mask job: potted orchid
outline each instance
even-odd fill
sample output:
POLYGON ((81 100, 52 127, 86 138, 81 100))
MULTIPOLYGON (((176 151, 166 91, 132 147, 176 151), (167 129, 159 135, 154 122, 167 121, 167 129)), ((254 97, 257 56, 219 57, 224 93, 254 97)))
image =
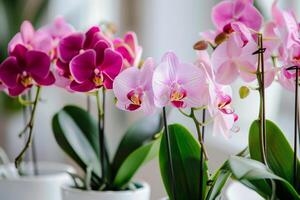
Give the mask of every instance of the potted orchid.
POLYGON ((154 64, 152 59, 148 59, 140 65, 142 49, 138 44, 136 34, 130 31, 122 38, 112 38, 110 34, 106 34, 95 25, 85 32, 75 32, 61 39, 58 44, 58 58, 56 62, 57 76, 62 86, 70 91, 86 94, 88 104, 92 103, 91 98, 95 99, 97 109, 97 120, 93 116, 89 105, 87 110, 71 105, 66 106, 53 117, 52 126, 57 143, 78 165, 83 170, 84 175, 71 174, 74 179, 74 185, 62 188, 63 200, 76 199, 112 199, 125 200, 129 199, 150 200, 150 189, 148 184, 144 182, 135 182, 131 181, 137 170, 148 161, 155 157, 158 153, 160 141, 161 117, 153 112, 151 83, 154 64), (106 145, 106 112, 109 108, 106 96, 113 90, 117 97, 122 96, 122 99, 117 99, 118 107, 132 111, 142 109, 151 115, 136 122, 126 131, 114 157, 110 158, 109 146, 106 145), (143 102, 140 96, 143 95, 143 102))
POLYGON ((68 183, 72 180, 66 172, 74 172, 73 168, 67 165, 57 163, 41 162, 37 161, 34 143, 34 132, 36 117, 36 112, 40 103, 41 95, 41 91, 44 86, 49 86, 55 84, 55 77, 52 71, 52 64, 57 57, 56 50, 58 40, 73 31, 73 27, 66 23, 63 18, 57 18, 54 22, 39 29, 35 30, 29 21, 24 21, 21 26, 20 30, 11 40, 8 45, 8 56, 0 65, 0 80, 1 89, 10 96, 14 97, 18 97, 19 102, 23 105, 24 120, 26 121, 24 129, 20 132, 19 137, 24 138, 25 144, 15 160, 15 164, 5 163, 1 166, 2 177, 0 181, 0 189, 2 198, 7 199, 61 199, 60 186, 68 183), (32 149, 32 162, 24 162, 24 157, 29 155, 28 149, 32 149))
MULTIPOLYGON (((264 199, 300 199, 299 170, 300 164, 297 153, 298 142, 298 125, 299 121, 298 110, 298 88, 300 33, 299 25, 293 12, 281 11, 277 6, 276 0, 272 7, 273 19, 263 27, 263 16, 254 6, 251 0, 227 0, 219 3, 212 9, 212 18, 217 30, 201 33, 201 40, 195 44, 194 48, 197 52, 197 58, 193 69, 186 64, 181 63, 175 56, 163 60, 156 70, 161 71, 153 76, 154 93, 156 105, 164 106, 169 105, 178 109, 185 116, 191 119, 195 124, 198 137, 198 142, 192 137, 192 133, 187 129, 179 124, 173 124, 164 129, 166 137, 162 137, 159 157, 161 173, 169 199, 203 199, 230 198, 223 189, 228 179, 237 180, 260 195, 264 199), (242 85, 239 91, 241 99, 247 98, 251 90, 259 92, 260 102, 258 119, 253 122, 250 128, 248 148, 228 160, 211 176, 207 165, 208 155, 204 145, 205 127, 209 122, 213 122, 213 134, 223 133, 227 138, 230 132, 239 130, 233 123, 237 120, 237 116, 231 106, 231 90, 229 85, 239 77, 248 85, 242 85), (265 89, 271 85, 276 79, 284 88, 295 92, 295 114, 294 147, 292 148, 284 134, 276 124, 266 118, 265 101, 265 89), (209 46, 213 49, 210 57, 206 50, 209 46), (212 118, 211 120, 206 120, 206 109, 212 118), (202 110, 202 120, 196 113, 202 110), (189 85, 192 89, 197 88, 197 93, 190 90, 189 85), (172 86, 177 85, 175 90, 172 86), (178 92, 174 95, 174 90, 178 92), (157 93, 160 90, 164 92, 157 93)), ((245 193, 237 197, 242 199, 245 193)))

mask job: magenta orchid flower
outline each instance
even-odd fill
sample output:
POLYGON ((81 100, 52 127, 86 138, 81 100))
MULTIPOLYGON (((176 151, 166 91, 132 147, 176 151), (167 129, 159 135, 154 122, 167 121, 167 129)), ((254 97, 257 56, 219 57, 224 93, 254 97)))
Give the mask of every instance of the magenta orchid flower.
POLYGON ((199 107, 205 105, 206 100, 203 94, 206 89, 206 80, 205 75, 201 69, 192 64, 187 63, 183 63, 176 57, 175 53, 169 52, 164 55, 160 64, 156 68, 153 74, 153 80, 154 102, 157 107, 161 107, 171 105, 178 108, 193 107, 199 107))
POLYGON ((114 81, 113 87, 114 93, 117 99, 117 107, 123 110, 130 111, 134 111, 143 110, 146 114, 154 113, 155 107, 153 99, 152 78, 153 73, 155 66, 154 60, 152 58, 148 58, 145 62, 141 69, 135 67, 131 67, 126 69, 119 74, 114 81))
POLYGON ((58 46, 58 58, 56 64, 56 69, 55 74, 57 78, 57 82, 58 86, 63 87, 69 89, 69 87, 74 78, 72 76, 70 70, 70 63, 73 58, 78 55, 85 50, 91 49, 95 47, 96 43, 101 40, 106 42, 110 47, 110 41, 104 36, 99 27, 94 26, 89 29, 86 33, 82 33, 76 32, 77 33, 72 33, 61 39, 58 46))
POLYGON ((29 21, 24 21, 21 26, 20 31, 20 32, 15 35, 9 43, 8 46, 8 51, 10 54, 19 43, 28 49, 31 50, 41 51, 47 54, 50 54, 52 49, 52 39, 50 35, 47 32, 40 30, 35 31, 35 30, 32 25, 29 21))
POLYGON ((82 92, 87 92, 99 88, 103 86, 107 89, 113 89, 113 82, 115 78, 119 73, 122 67, 123 60, 121 55, 117 52, 110 48, 108 43, 101 39, 94 47, 93 49, 89 49, 84 51, 78 55, 73 58, 70 63, 70 73, 74 79, 71 83, 70 88, 75 91, 82 92))
POLYGON ((124 67, 127 68, 133 66, 138 66, 141 59, 142 51, 142 47, 138 45, 138 42, 136 34, 133 32, 129 32, 125 34, 124 39, 118 38, 114 39, 113 42, 113 43, 115 50, 119 52, 123 57, 124 67))
POLYGON ((251 0, 226 0, 221 2, 214 7, 212 11, 212 20, 214 24, 217 28, 218 30, 223 31, 224 27, 232 23, 233 22, 239 22, 256 31, 259 31, 262 25, 263 18, 261 14, 259 12, 253 5, 253 1, 251 0))
POLYGON ((17 96, 23 93, 27 89, 34 85, 45 86, 52 85, 55 81, 53 74, 50 71, 50 59, 48 55, 43 52, 34 50, 29 50, 20 44, 15 47, 10 56, 1 63, 0 68, 0 79, 3 83, 8 89, 9 95, 13 96, 17 96))

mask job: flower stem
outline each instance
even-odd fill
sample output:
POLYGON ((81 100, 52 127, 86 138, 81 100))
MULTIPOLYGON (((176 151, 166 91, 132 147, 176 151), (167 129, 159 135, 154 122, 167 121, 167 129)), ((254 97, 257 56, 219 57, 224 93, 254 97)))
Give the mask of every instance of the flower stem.
POLYGON ((201 126, 198 121, 195 115, 195 110, 192 108, 191 107, 191 112, 190 117, 193 121, 195 125, 198 137, 198 140, 200 144, 201 148, 201 152, 203 152, 204 158, 206 160, 208 160, 208 155, 204 145, 204 143, 202 135, 200 128, 201 126))
POLYGON ((258 61, 257 76, 259 87, 260 103, 259 114, 258 119, 259 117, 260 127, 260 141, 261 155, 263 163, 265 164, 267 163, 266 152, 266 128, 265 109, 265 95, 264 76, 264 52, 262 39, 262 34, 258 34, 258 51, 253 53, 254 54, 258 54, 258 61))
MULTIPOLYGON (((106 168, 105 151, 106 153, 105 146, 105 139, 104 135, 105 127, 105 90, 103 87, 102 94, 102 106, 100 102, 99 91, 96 92, 96 98, 98 114, 98 122, 99 140, 99 148, 100 162, 102 178, 104 182, 105 185, 107 183, 107 173, 106 168)), ((105 186, 104 184, 104 187, 102 185, 101 188, 102 188, 106 187, 105 186)))
POLYGON ((19 168, 19 166, 22 161, 25 154, 28 149, 32 145, 33 137, 33 132, 35 116, 37 106, 39 99, 41 89, 38 85, 35 97, 33 104, 33 107, 31 111, 31 114, 29 122, 26 126, 25 129, 29 129, 29 133, 28 138, 24 147, 15 160, 15 164, 16 168, 19 168))
POLYGON ((297 177, 298 173, 297 168, 297 160, 298 162, 297 155, 297 148, 298 146, 297 141, 298 125, 298 117, 299 119, 298 110, 298 90, 299 74, 298 76, 299 69, 300 68, 296 67, 296 72, 295 89, 295 110, 294 133, 294 150, 293 167, 293 179, 294 187, 297 188, 298 188, 297 181, 297 177))
POLYGON ((170 169, 169 169, 171 173, 171 179, 172 189, 171 193, 173 194, 174 200, 176 200, 176 189, 175 182, 176 184, 175 177, 174 167, 173 165, 172 154, 170 141, 170 137, 168 127, 167 116, 166 112, 166 108, 164 106, 163 108, 163 120, 164 124, 165 134, 164 134, 166 138, 167 148, 167 153, 169 164, 170 169))

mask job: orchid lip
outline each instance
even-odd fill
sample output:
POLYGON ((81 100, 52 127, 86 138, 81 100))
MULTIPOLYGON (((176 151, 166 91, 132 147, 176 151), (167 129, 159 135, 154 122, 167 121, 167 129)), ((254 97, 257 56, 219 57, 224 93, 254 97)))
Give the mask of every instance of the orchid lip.
POLYGON ((140 107, 142 103, 142 99, 143 93, 141 91, 137 90, 133 90, 131 91, 127 94, 127 98, 129 99, 131 103, 127 106, 126 107, 127 110, 131 110, 132 111, 137 109, 140 108, 140 107))

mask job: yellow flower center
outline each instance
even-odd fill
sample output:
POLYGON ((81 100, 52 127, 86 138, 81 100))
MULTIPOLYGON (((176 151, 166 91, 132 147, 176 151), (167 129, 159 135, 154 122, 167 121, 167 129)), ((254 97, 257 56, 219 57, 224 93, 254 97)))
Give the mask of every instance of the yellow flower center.
POLYGON ((183 99, 185 95, 181 92, 177 91, 173 91, 171 94, 171 98, 170 96, 171 101, 179 101, 183 99))

